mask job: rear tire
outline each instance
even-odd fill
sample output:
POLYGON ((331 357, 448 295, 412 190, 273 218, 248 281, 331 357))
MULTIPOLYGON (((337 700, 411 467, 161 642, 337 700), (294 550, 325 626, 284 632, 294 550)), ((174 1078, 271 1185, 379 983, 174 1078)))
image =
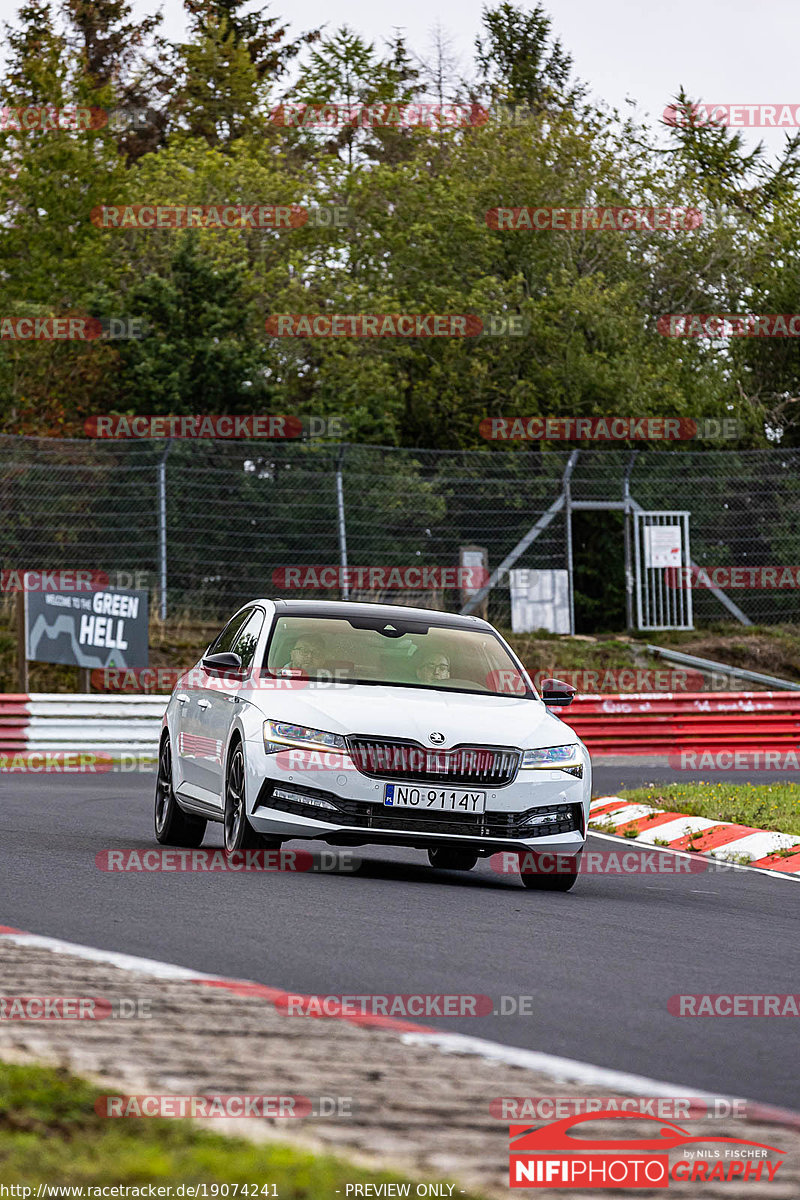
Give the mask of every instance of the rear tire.
POLYGON ((156 840, 163 845, 191 848, 196 848, 201 845, 206 829, 207 823, 205 819, 186 814, 180 808, 175 797, 172 776, 171 747, 168 732, 162 738, 159 753, 159 762, 155 796, 154 823, 156 840))
POLYGON ((226 774, 223 827, 225 852, 230 855, 240 850, 261 849, 279 849, 284 839, 260 834, 252 827, 246 814, 245 791, 245 768, 243 746, 238 741, 232 750, 226 774))
POLYGON ((530 857, 536 857, 529 851, 519 853, 521 883, 530 890, 541 890, 559 892, 569 892, 578 880, 581 853, 574 856, 575 870, 568 872, 561 871, 557 873, 551 872, 538 873, 530 868, 529 864, 524 861, 530 857))
POLYGON ((429 861, 434 868, 441 869, 467 871, 472 869, 477 864, 478 855, 467 850, 454 847, 437 847, 427 850, 429 861))

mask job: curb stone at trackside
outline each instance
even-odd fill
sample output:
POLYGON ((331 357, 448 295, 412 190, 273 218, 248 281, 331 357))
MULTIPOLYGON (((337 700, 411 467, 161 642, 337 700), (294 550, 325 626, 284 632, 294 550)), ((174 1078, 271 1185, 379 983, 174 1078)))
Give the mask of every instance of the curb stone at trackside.
POLYGON ((595 825, 621 840, 658 846, 666 850, 693 853, 719 861, 787 874, 800 874, 800 835, 793 835, 669 811, 643 804, 633 804, 621 796, 603 796, 592 800, 590 808, 590 828, 595 825))

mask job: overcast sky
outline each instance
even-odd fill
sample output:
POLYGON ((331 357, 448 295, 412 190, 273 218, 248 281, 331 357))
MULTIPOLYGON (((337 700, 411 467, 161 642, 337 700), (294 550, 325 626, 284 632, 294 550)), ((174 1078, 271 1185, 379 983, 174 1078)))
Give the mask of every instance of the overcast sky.
MULTIPOLYGON (((682 83, 691 95, 713 103, 800 104, 800 73, 797 56, 800 45, 800 3, 796 0, 774 0, 760 9, 747 0, 707 0, 698 6, 679 2, 643 4, 629 0, 555 0, 545 6, 553 18, 554 31, 574 58, 576 74, 589 84, 592 94, 622 108, 629 97, 656 121, 682 83)), ((465 71, 470 67, 473 45, 485 3, 480 0, 405 0, 397 5, 382 0, 295 0, 290 5, 273 4, 272 12, 284 15, 296 33, 325 23, 332 30, 345 22, 380 45, 396 26, 403 29, 412 50, 424 56, 431 46, 431 30, 438 22, 449 35, 465 71)), ((167 35, 178 39, 184 27, 181 0, 162 0, 167 35)), ((784 141, 782 133, 747 131, 748 144, 763 138, 771 150, 778 150, 784 141)), ((133 0, 137 12, 153 12, 153 0, 133 0)), ((11 1, 0 0, 0 8, 11 1)))
MULTIPOLYGON (((574 59, 577 74, 590 85, 592 93, 621 108, 629 97, 656 121, 681 83, 691 95, 710 102, 800 104, 800 71, 797 66, 800 43, 800 3, 796 0, 774 0, 759 9, 747 0, 705 0, 703 4, 669 3, 642 4, 631 0, 554 0, 547 7, 553 18, 554 30, 574 59)), ((431 29, 438 22, 449 35, 466 71, 469 67, 474 39, 479 27, 483 0, 405 0, 397 5, 382 0, 297 0, 285 5, 276 0, 271 11, 287 20, 295 33, 326 23, 331 30, 345 22, 380 45, 396 26, 404 30, 411 48, 423 56, 430 46, 431 29)), ((166 36, 179 40, 185 28, 181 0, 162 0, 166 36)), ((0 0, 0 15, 7 20, 18 7, 18 0, 0 0)), ((155 0, 132 0, 140 15, 159 7, 155 0)), ((765 139, 773 150, 782 145, 782 134, 765 132, 765 139)), ((747 132, 749 143, 763 135, 747 132)))

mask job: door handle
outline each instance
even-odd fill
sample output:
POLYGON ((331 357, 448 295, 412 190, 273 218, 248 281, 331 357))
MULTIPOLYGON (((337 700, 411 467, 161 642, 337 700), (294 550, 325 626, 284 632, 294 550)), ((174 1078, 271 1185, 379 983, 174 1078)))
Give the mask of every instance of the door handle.
POLYGON ((177 694, 175 698, 178 703, 183 704, 187 702, 189 698, 187 694, 181 693, 177 694))
POLYGON ((199 708, 206 709, 210 707, 210 701, 202 699, 197 702, 199 708))

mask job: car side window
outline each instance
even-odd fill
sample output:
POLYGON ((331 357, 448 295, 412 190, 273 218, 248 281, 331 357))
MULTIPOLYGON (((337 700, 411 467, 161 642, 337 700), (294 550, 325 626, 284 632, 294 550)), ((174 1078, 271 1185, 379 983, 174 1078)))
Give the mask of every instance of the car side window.
POLYGON ((258 640, 264 621, 264 613, 258 609, 250 610, 249 618, 241 629, 233 645, 233 652, 240 656, 242 664, 242 671, 248 671, 252 663, 258 640))
POLYGON ((254 610, 249 608, 233 617, 224 628, 210 648, 209 653, 221 653, 231 651, 235 640, 245 623, 251 616, 254 610))

